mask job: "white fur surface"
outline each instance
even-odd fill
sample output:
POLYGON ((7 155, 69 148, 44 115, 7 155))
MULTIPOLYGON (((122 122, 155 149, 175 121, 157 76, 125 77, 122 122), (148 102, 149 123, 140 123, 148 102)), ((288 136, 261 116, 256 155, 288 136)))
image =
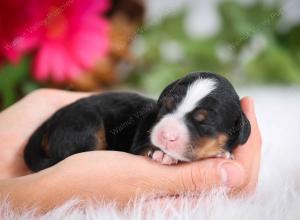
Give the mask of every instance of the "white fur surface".
MULTIPOLYGON (((148 212, 143 215, 143 201, 137 202, 132 210, 128 210, 124 212, 117 211, 112 205, 89 204, 84 208, 75 208, 76 201, 71 201, 39 218, 44 220, 51 219, 70 219, 74 220, 85 219, 93 220, 94 219, 108 220, 129 219, 147 219, 151 220, 171 218, 172 219, 195 219, 200 220, 204 219, 241 220, 267 219, 278 220, 289 219, 287 220, 300 219, 300 110, 300 88, 259 88, 249 88, 240 90, 240 94, 245 94, 253 96, 255 98, 257 114, 263 138, 263 145, 260 177, 257 192, 253 196, 249 198, 230 200, 220 191, 214 192, 209 195, 198 197, 197 201, 185 198, 178 199, 174 206, 174 200, 170 199, 163 204, 155 202, 150 206, 147 202, 148 212)), ((27 210, 23 213, 19 215, 15 215, 10 209, 7 202, 3 201, 0 207, 0 219, 16 220, 17 219, 34 219, 32 210, 27 210)))

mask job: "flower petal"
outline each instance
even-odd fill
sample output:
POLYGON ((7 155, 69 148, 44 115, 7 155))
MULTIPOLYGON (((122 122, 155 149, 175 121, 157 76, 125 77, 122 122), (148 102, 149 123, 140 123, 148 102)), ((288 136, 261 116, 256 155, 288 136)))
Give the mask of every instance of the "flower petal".
POLYGON ((51 46, 47 44, 43 44, 37 53, 34 64, 34 69, 33 73, 36 80, 37 79, 39 81, 44 81, 48 79, 50 73, 49 70, 50 70, 49 63, 49 59, 51 52, 51 46))
POLYGON ((109 41, 107 36, 100 33, 96 31, 88 31, 90 32, 85 31, 87 32, 82 32, 78 33, 74 39, 73 44, 73 45, 70 49, 71 52, 77 59, 85 68, 90 68, 94 65, 97 60, 102 58, 102 57, 108 53, 109 47, 109 41))
POLYGON ((66 79, 66 73, 67 67, 65 62, 66 60, 66 55, 67 57, 64 47, 63 49, 63 45, 57 44, 53 44, 52 47, 51 60, 48 60, 50 66, 51 78, 52 78, 54 82, 61 83, 66 79))

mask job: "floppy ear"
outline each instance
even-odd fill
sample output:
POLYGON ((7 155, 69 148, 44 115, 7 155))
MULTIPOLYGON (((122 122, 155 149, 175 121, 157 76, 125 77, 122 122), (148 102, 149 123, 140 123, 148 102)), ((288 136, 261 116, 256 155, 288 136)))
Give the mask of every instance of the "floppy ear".
POLYGON ((251 126, 249 121, 245 114, 241 111, 241 114, 238 125, 239 126, 238 129, 237 143, 238 145, 246 143, 250 135, 251 130, 251 126))
POLYGON ((231 151, 239 145, 246 143, 250 135, 251 129, 250 123, 249 121, 243 112, 241 111, 240 117, 238 119, 235 124, 235 127, 228 133, 230 137, 230 139, 227 146, 230 151, 231 149, 231 151))

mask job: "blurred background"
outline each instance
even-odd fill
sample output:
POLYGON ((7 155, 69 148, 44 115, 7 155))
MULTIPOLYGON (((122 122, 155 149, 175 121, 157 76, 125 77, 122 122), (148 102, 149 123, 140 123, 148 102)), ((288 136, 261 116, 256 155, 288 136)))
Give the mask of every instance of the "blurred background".
POLYGON ((300 76, 300 0, 248 0, 230 1, 214 0, 208 1, 198 0, 45 0, 0 0, 0 110, 9 106, 33 90, 44 87, 49 87, 77 91, 102 91, 108 89, 135 89, 153 95, 158 95, 167 84, 191 71, 212 71, 223 75, 230 79, 242 94, 262 93, 267 94, 299 94, 300 76))
POLYGON ((191 71, 212 71, 223 75, 230 79, 241 96, 247 95, 254 97, 257 115, 263 139, 261 171, 260 189, 273 195, 278 194, 278 188, 273 186, 288 180, 294 181, 300 193, 300 134, 300 0, 143 0, 0 0, 0 110, 5 109, 30 92, 39 88, 48 87, 76 91, 102 91, 110 89, 132 89, 144 92, 152 96, 157 96, 167 84, 191 71))

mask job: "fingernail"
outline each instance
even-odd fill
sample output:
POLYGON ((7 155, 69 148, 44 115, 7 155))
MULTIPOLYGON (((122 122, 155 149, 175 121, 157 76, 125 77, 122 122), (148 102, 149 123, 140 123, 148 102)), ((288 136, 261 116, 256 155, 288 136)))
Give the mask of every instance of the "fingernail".
POLYGON ((231 162, 224 162, 219 165, 219 170, 221 178, 222 184, 227 187, 236 187, 241 186, 244 180, 244 172, 241 167, 231 162))

